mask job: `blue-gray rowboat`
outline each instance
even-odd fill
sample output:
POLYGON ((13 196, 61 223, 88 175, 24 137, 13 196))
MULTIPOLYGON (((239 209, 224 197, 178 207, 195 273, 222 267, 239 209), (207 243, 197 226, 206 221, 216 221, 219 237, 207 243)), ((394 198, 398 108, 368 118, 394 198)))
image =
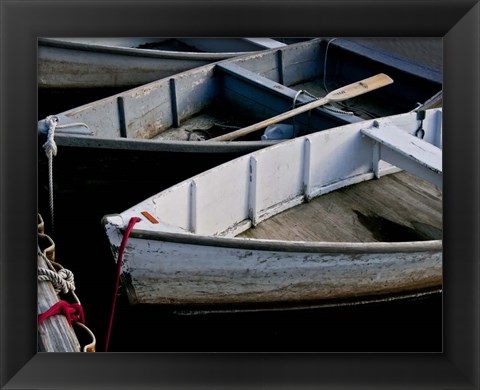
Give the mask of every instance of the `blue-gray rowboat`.
MULTIPOLYGON (((420 108, 442 92, 442 72, 382 53, 351 40, 345 39, 328 40, 319 38, 216 62, 192 69, 59 113, 51 112, 57 120, 54 137, 57 148, 55 177, 59 180, 85 179, 92 181, 124 180, 137 181, 150 181, 153 175, 162 175, 172 183, 246 153, 274 144, 277 140, 262 140, 263 129, 233 142, 204 140, 264 120, 321 97, 335 89, 383 72, 394 80, 393 84, 343 102, 317 108, 289 119, 284 123, 293 126, 296 135, 302 135, 368 119, 402 113, 420 108)), ((44 119, 38 123, 41 146, 45 142, 49 127, 44 119)))
POLYGON ((126 88, 140 85, 209 63, 233 57, 250 52, 285 46, 282 42, 268 38, 152 38, 38 38, 38 88, 126 88))

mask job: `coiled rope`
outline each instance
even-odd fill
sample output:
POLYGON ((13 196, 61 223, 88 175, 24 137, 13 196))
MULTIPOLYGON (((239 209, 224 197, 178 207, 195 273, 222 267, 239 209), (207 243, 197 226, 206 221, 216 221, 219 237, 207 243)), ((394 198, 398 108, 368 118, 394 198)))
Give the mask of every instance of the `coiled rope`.
MULTIPOLYGON (((64 301, 57 302, 54 306, 38 316, 39 324, 52 315, 63 314, 67 316, 69 323, 71 323, 71 315, 77 311, 81 316, 81 323, 84 324, 84 316, 80 301, 78 297, 74 292, 76 288, 75 285, 73 272, 65 268, 59 264, 49 259, 45 253, 37 245, 37 252, 43 259, 49 268, 37 267, 37 281, 50 282, 58 295, 60 293, 66 294, 70 293, 75 301, 74 303, 70 304, 64 301), (58 272, 55 268, 54 265, 59 268, 58 272), (74 309, 72 313, 72 308, 74 309)), ((50 237, 44 234, 39 234, 39 236, 50 237)), ((75 321, 79 321, 79 319, 74 318, 75 321)))
POLYGON ((39 281, 50 281, 55 289, 56 293, 62 293, 66 294, 71 291, 75 291, 75 287, 74 278, 73 272, 67 269, 63 268, 57 272, 44 268, 39 267, 37 274, 39 281))
MULTIPOLYGON (((48 258, 45 253, 41 251, 39 247, 37 249, 38 254, 42 257, 49 268, 37 267, 37 281, 50 281, 55 289, 56 293, 60 293, 61 292, 65 294, 72 292, 72 293, 79 304, 78 298, 73 293, 75 289, 74 277, 73 272, 65 268, 61 265, 48 258), (59 268, 58 272, 55 267, 59 268)), ((43 234, 41 235, 45 237, 49 237, 47 235, 43 234)))

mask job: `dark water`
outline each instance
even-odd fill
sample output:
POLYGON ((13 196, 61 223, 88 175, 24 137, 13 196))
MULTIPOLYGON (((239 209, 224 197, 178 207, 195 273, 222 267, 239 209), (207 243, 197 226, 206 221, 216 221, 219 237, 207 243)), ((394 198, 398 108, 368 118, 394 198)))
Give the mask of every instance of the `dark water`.
POLYGON ((47 117, 47 116, 57 114, 107 97, 127 90, 129 88, 90 88, 86 93, 84 89, 69 88, 69 90, 53 88, 51 89, 39 89, 38 94, 37 115, 38 121, 47 117))
MULTIPOLYGON (((181 315, 171 308, 129 306, 121 294, 117 304, 109 351, 141 352, 172 351, 240 351, 244 352, 283 351, 289 352, 368 351, 437 352, 442 350, 442 295, 438 293, 419 298, 354 306, 275 312, 193 315, 181 315)), ((156 192, 198 172, 203 166, 188 167, 170 166, 167 172, 158 172, 153 183, 132 180, 127 168, 128 162, 119 167, 114 179, 102 176, 101 166, 94 181, 70 176, 57 167, 62 161, 60 154, 54 161, 54 176, 57 180, 55 188, 55 232, 51 232, 52 225, 49 218, 47 182, 44 157, 39 149, 39 211, 46 223, 47 233, 52 234, 56 245, 56 260, 74 272, 78 295, 85 310, 86 324, 97 336, 97 351, 103 351, 113 296, 115 265, 100 223, 102 216, 122 211, 156 192)), ((392 50, 399 56, 411 55, 432 66, 441 66, 441 40, 424 40, 420 41, 396 39, 377 43, 378 50, 392 50)), ((59 105, 70 108, 108 95, 109 91, 98 91, 92 95, 78 93, 77 100, 66 100, 61 90, 55 96, 39 95, 39 118, 61 111, 59 105)), ((69 164, 81 163, 81 155, 71 155, 69 164)), ((365 38, 365 44, 373 44, 371 40, 365 38)))

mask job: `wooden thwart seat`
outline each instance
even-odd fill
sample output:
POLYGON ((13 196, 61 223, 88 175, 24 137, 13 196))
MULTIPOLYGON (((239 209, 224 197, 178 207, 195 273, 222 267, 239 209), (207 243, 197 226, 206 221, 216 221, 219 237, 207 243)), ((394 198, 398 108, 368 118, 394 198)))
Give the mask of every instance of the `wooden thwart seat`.
POLYGON ((439 148, 415 136, 404 131, 392 124, 379 127, 373 126, 361 130, 362 134, 366 135, 376 142, 374 152, 377 156, 377 160, 383 160, 420 177, 441 188, 442 188, 442 150, 439 148))

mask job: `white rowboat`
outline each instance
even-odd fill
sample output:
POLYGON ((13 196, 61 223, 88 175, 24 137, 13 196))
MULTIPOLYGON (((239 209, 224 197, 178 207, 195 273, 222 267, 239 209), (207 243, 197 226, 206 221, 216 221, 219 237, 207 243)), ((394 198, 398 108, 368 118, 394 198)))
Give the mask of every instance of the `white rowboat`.
POLYGON ((125 230, 132 217, 140 218, 128 237, 122 265, 122 278, 130 303, 188 305, 237 305, 241 306, 278 305, 293 306, 325 302, 357 301, 370 297, 405 296, 425 291, 442 289, 442 109, 431 109, 420 113, 414 112, 355 123, 296 138, 251 153, 218 166, 184 181, 153 196, 119 214, 104 216, 103 223, 113 254, 116 260, 125 230), (385 239, 393 228, 404 236, 385 239))

